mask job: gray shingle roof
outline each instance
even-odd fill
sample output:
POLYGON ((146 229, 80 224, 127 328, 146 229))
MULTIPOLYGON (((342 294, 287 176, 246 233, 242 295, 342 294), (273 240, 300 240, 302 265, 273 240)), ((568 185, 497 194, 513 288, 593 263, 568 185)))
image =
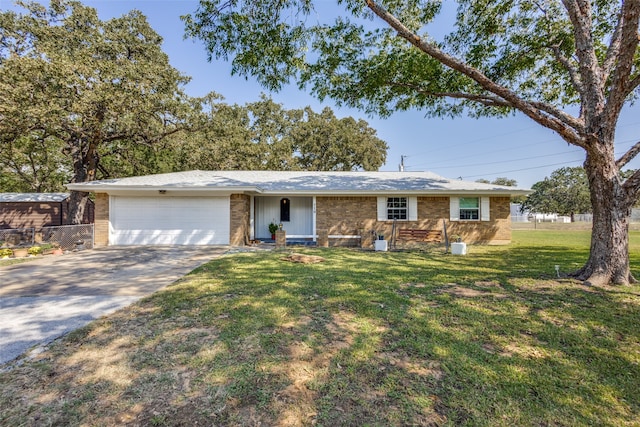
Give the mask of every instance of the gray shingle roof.
POLYGON ((422 193, 483 192, 510 194, 524 194, 530 191, 522 188, 509 187, 459 180, 451 180, 429 172, 301 172, 279 171, 205 171, 196 170, 190 171, 114 179, 67 185, 69 189, 86 191, 147 190, 165 189, 170 190, 201 190, 254 191, 261 193, 349 193, 418 192, 422 193))
POLYGON ((0 193, 0 202, 60 202, 65 200, 69 197, 69 193, 0 193))

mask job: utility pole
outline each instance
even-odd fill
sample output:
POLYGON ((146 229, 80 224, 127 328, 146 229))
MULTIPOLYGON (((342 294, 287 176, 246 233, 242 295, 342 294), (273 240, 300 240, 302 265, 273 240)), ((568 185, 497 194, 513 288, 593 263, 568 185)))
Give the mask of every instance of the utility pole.
POLYGON ((403 155, 401 155, 401 161, 399 165, 399 170, 400 172, 404 172, 405 171, 404 160, 407 156, 403 155))

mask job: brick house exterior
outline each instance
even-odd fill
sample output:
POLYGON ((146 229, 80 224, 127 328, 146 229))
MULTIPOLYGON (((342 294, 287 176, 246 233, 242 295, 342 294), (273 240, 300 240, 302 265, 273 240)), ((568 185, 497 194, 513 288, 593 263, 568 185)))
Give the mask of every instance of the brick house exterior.
MULTIPOLYGON (((199 239, 196 244, 208 244, 213 240, 234 246, 242 246, 264 238, 268 222, 282 223, 288 239, 299 239, 316 242, 320 246, 352 246, 371 247, 376 233, 390 237, 394 228, 426 230, 446 230, 449 236, 458 234, 466 243, 507 244, 511 242, 510 195, 526 194, 529 190, 445 179, 429 173, 323 172, 192 172, 130 178, 114 181, 69 185, 95 194, 95 245, 124 244, 155 244, 152 237, 123 243, 114 239, 114 228, 122 227, 126 221, 135 220, 137 201, 158 202, 161 207, 189 202, 189 208, 175 210, 184 217, 184 227, 180 218, 168 218, 166 228, 161 221, 168 215, 165 208, 158 208, 157 219, 153 210, 139 211, 148 216, 149 228, 157 227, 157 234, 166 234, 176 227, 182 227, 195 236, 211 236, 210 240, 199 239), (289 203, 292 212, 281 218, 278 203, 289 203), (126 210, 111 206, 122 199, 129 200, 126 210), (207 226, 206 209, 213 209, 210 220, 212 230, 202 230, 207 226), (205 211, 205 220, 190 217, 202 207, 205 211), (217 199, 214 208, 204 207, 209 197, 217 199), (400 209, 387 208, 392 202, 399 203, 400 209), (475 204, 469 210, 464 206, 470 201, 475 204), (395 215, 400 219, 387 219, 395 215)), ((172 244, 191 244, 188 237, 172 244)), ((155 235, 147 230, 146 236, 155 235)))

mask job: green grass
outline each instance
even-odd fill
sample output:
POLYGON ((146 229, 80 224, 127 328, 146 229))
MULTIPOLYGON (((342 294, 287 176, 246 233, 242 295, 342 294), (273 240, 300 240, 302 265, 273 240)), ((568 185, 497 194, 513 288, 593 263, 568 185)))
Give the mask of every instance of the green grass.
MULTIPOLYGON (((324 263, 296 264, 282 260, 289 252, 246 253, 223 257, 206 264, 167 289, 72 334, 32 360, 0 375, 0 425, 196 425, 283 425, 358 426, 420 425, 519 426, 563 425, 640 426, 640 286, 591 288, 564 277, 556 279, 555 264, 566 274, 586 261, 589 239, 587 231, 515 231, 512 246, 471 246, 466 257, 444 254, 442 250, 378 253, 341 249, 295 249, 299 253, 325 257, 324 263)), ((631 232, 632 270, 640 274, 640 233, 631 232)))

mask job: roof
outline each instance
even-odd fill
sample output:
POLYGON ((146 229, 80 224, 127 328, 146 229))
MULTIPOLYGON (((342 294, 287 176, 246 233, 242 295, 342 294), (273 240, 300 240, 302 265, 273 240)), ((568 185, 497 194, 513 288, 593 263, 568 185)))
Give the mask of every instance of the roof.
POLYGON ((0 202, 61 202, 70 197, 69 193, 0 193, 0 202))
POLYGON ((184 191, 196 191, 254 192, 261 194, 361 194, 388 193, 463 193, 467 192, 480 193, 526 194, 531 191, 527 189, 466 181, 448 179, 429 172, 362 172, 274 171, 205 171, 196 170, 190 171, 95 181, 84 183, 67 184, 68 189, 81 191, 113 193, 120 191, 143 191, 147 190, 184 191))

